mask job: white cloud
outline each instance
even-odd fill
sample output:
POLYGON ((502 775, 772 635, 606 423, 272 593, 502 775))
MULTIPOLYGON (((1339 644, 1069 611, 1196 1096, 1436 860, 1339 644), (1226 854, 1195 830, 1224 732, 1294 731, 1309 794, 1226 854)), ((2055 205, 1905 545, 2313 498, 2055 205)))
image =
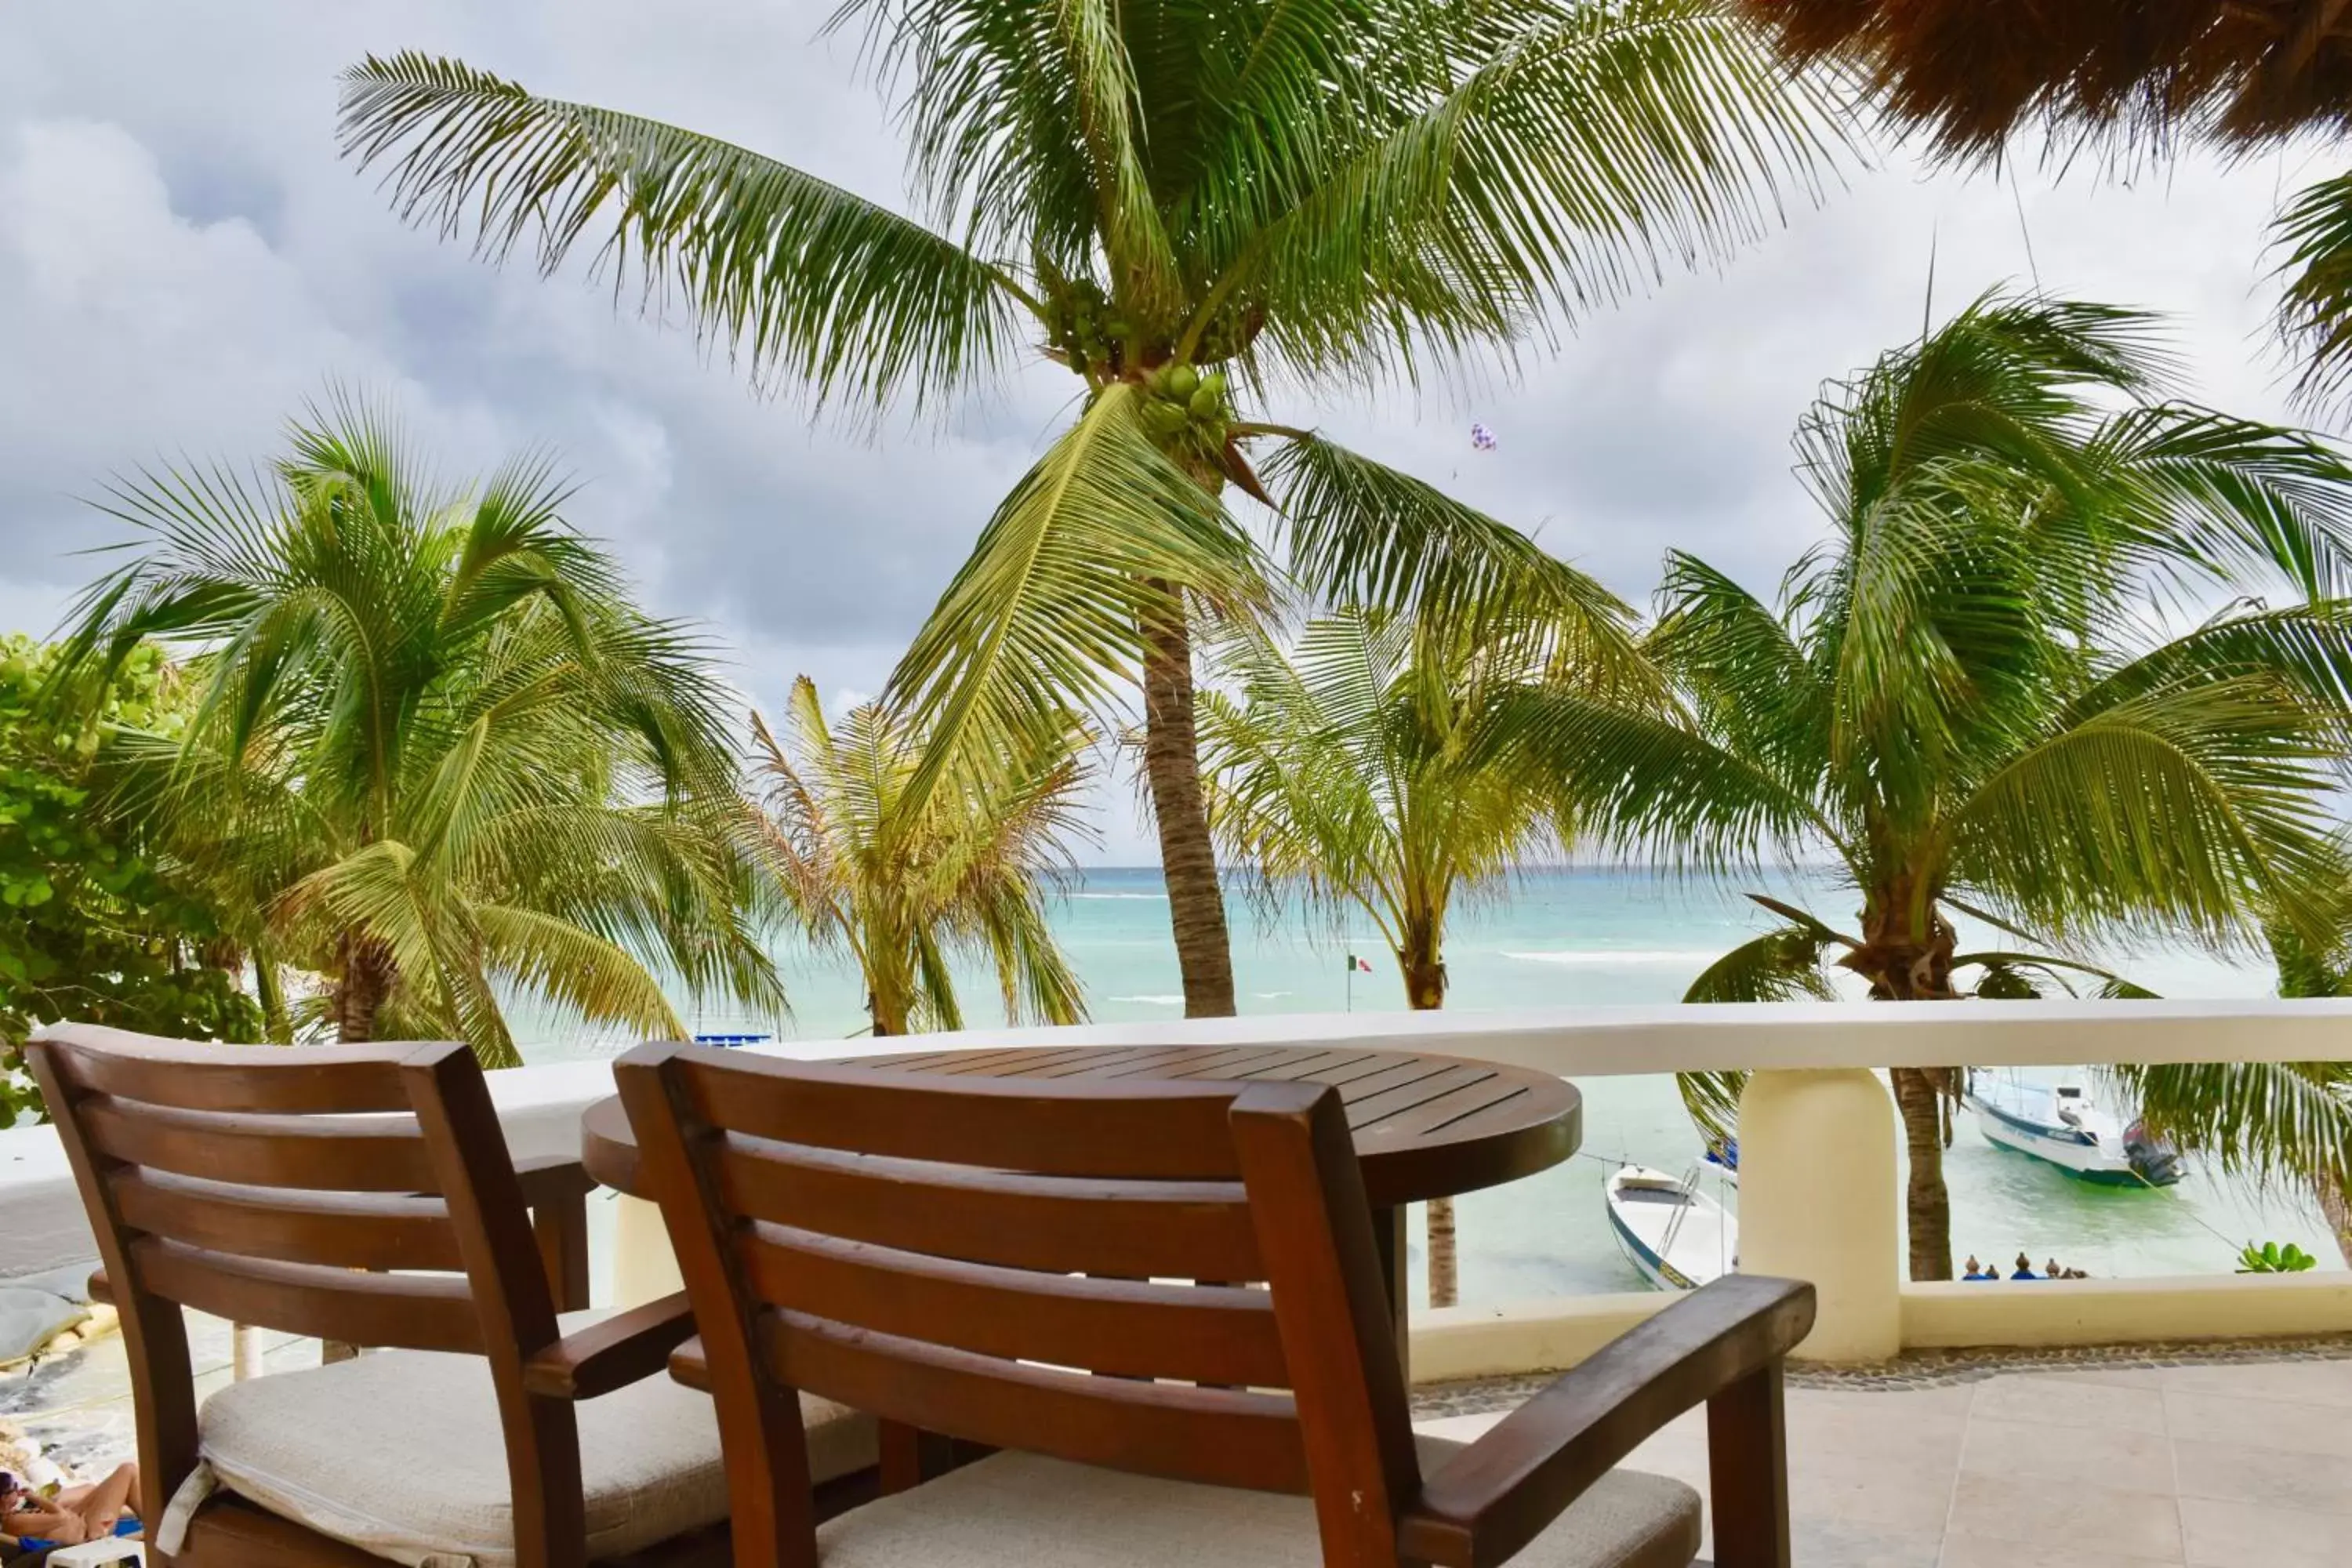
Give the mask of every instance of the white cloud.
MULTIPOLYGON (((575 518, 614 542, 661 610, 704 618, 734 651, 730 677, 772 710, 802 670, 832 693, 873 691, 999 499, 1067 410, 1059 373, 1033 369, 940 431, 895 429, 861 443, 749 395, 729 364, 572 270, 546 281, 523 264, 497 270, 394 219, 378 188, 340 159, 332 138, 334 72, 370 50, 447 50, 544 91, 675 119, 784 156, 877 200, 898 201, 901 153, 886 114, 855 73, 856 40, 813 37, 820 9, 737 0, 514 0, 495 8, 451 0, 220 0, 203 7, 88 0, 0 9, 0 612, 41 630, 88 565, 63 553, 111 531, 77 502, 112 471, 184 452, 242 461, 265 456, 282 417, 336 376, 389 397, 453 478, 531 442, 552 442, 584 482, 575 518)), ((1939 308, 2006 279, 2175 312, 2198 395, 2246 414, 2282 410, 2263 337, 2262 236, 2279 187, 2336 166, 2326 158, 2224 168, 2199 161, 2129 189, 2092 177, 1926 175, 1907 163, 1863 176, 1718 273, 1678 277, 1591 322, 1516 384, 1470 395, 1275 408, 1460 491, 1644 600, 1670 542, 1768 587, 1819 527, 1788 468, 1787 437, 1816 387, 1918 330, 1932 249, 1939 308), (1499 451, 1471 451, 1473 418, 1496 428, 1499 451)), ((1150 857, 1124 780, 1102 788, 1107 859, 1150 857)))

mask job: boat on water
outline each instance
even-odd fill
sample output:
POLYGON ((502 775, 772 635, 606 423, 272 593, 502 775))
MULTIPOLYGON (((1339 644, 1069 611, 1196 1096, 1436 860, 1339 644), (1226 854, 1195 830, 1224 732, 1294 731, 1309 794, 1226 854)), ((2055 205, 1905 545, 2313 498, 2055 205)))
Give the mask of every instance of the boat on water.
POLYGON ((1739 1144, 1736 1136, 1708 1145, 1702 1152, 1702 1162, 1707 1169, 1733 1185, 1738 1185, 1739 1168, 1739 1144))
POLYGON ((2042 1160, 2083 1181, 2105 1185, 2162 1187, 2179 1182, 2183 1173, 2179 1152, 2168 1142, 2150 1136, 2137 1119, 2126 1123, 2097 1105, 2078 1085, 2036 1086, 1979 1069, 1971 1071, 1964 1100, 1989 1142, 2042 1160))
POLYGON ((1696 1168, 1685 1178, 1642 1166, 1625 1165, 1612 1173, 1605 1186, 1604 1197, 1612 1230, 1627 1259, 1657 1289, 1685 1290, 1698 1288, 1735 1270, 1737 1264, 1737 1221, 1720 1204, 1698 1191, 1700 1171, 1696 1168))

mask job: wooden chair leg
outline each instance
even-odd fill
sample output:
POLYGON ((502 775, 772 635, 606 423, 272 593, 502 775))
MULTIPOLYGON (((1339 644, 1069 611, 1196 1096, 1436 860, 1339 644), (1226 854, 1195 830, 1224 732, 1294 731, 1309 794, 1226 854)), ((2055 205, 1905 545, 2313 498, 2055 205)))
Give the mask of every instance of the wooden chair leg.
POLYGON ((1715 1568, 1791 1568, 1783 1394, 1782 1363, 1777 1361, 1725 1389, 1707 1403, 1707 1423, 1715 1568))
POLYGON ((880 1489, 886 1495, 908 1490, 955 1468, 954 1444, 950 1438, 895 1421, 879 1422, 880 1489))
POLYGON ((590 1306, 588 1240, 585 1194, 573 1193, 556 1199, 542 1200, 531 1215, 533 1229, 558 1312, 583 1311, 590 1306))

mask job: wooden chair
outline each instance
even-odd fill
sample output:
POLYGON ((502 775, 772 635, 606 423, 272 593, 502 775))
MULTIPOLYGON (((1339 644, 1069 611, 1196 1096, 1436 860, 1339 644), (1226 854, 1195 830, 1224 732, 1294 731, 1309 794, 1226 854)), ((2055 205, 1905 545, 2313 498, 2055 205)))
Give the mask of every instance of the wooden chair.
MULTIPOLYGON (((726 1496, 710 1402, 658 1373, 692 1326, 682 1294, 600 1321, 558 1321, 559 1308, 585 1306, 584 1177, 574 1163, 519 1170, 509 1158, 481 1069, 463 1044, 298 1047, 205 1047, 84 1026, 60 1026, 34 1038, 26 1050, 93 1221, 107 1292, 119 1310, 137 1410, 142 1515, 167 1568, 380 1568, 384 1558, 539 1568, 724 1561, 726 1496), (291 1333, 394 1350, 232 1384, 196 1405, 183 1308, 291 1333)), ((821 1480, 873 1466, 872 1421, 819 1405, 808 1447, 821 1480)))
POLYGON ((1685 1568, 1700 1547, 1700 1499, 1678 1482, 1612 1468, 1645 1436, 1685 1410, 1707 1402, 1717 1561, 1724 1568, 1785 1568, 1789 1562, 1780 1367, 1813 1321, 1809 1284, 1736 1276, 1676 1304, 1562 1377, 1467 1447, 1413 1436, 1370 1213, 1337 1091, 1293 1082, 1087 1084, 872 1073, 667 1045, 638 1047, 615 1069, 652 1191, 663 1205, 700 1341, 672 1364, 713 1387, 725 1446, 737 1568, 1140 1568, 1324 1563, 1328 1567, 1685 1568), (821 1524, 813 1513, 797 1396, 813 1391, 933 1434, 1007 1450, 821 1524))

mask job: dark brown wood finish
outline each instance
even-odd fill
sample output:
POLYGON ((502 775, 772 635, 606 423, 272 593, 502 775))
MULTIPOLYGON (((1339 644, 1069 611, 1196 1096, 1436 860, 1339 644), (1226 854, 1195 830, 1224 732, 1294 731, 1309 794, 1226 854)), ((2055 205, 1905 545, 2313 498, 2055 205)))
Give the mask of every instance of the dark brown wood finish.
MULTIPOLYGON (((1381 1224, 1370 1199, 1364 1130, 1457 1093, 1468 1100, 1412 1118, 1407 1137, 1426 1138, 1498 1111, 1510 1088, 1438 1063, 1431 1099, 1384 1099, 1354 1128, 1340 1076, 1391 1096, 1420 1068, 1333 1051, 1320 1063, 1259 1049, 1173 1062, 1255 1076, 1171 1083, 1155 1078, 1171 1055, 1045 1052, 887 1064, 813 1064, 664 1044, 635 1050, 615 1069, 652 1194, 667 1222, 700 1336, 671 1358, 679 1379, 714 1391, 727 1450, 739 1568, 816 1568, 813 1516, 797 1407, 803 1391, 870 1410, 907 1429, 890 1466, 917 1476, 965 1444, 1003 1447, 1207 1484, 1312 1494, 1327 1568, 1497 1563, 1520 1549, 1648 1432, 1697 1403, 1713 1400, 1721 1471, 1779 1460, 1779 1362, 1811 1326, 1810 1286, 1740 1278, 1697 1293, 1563 1380, 1429 1478, 1420 1474, 1390 1311, 1381 1224), (925 1204, 992 1224, 937 1224, 898 1212, 925 1204), (1099 1268, 1113 1228, 1121 1278, 1099 1268)), ((1780 1477, 1718 1480, 1719 1516, 1763 1542, 1723 1559, 1742 1568, 1787 1568, 1780 1477)))
MULTIPOLYGON (((1573 1153, 1581 1140, 1580 1100, 1572 1085, 1545 1073, 1440 1056, 1347 1048, 1261 1046, 1229 1047, 1025 1047, 971 1052, 908 1052, 848 1058, 834 1064, 852 1073, 925 1076, 1032 1085, 1080 1082, 1208 1084, 1242 1079, 1331 1084, 1339 1089, 1370 1202, 1381 1209, 1483 1189, 1549 1169, 1573 1153)), ((583 1163, 599 1183, 646 1196, 634 1140, 617 1100, 593 1106, 583 1120, 583 1163)), ((1087 1141, 1113 1148, 1119 1130, 1104 1125, 1087 1141)))
MULTIPOLYGON (((556 1311, 585 1301, 584 1198, 591 1184, 575 1161, 537 1162, 520 1169, 509 1160, 482 1072, 466 1046, 448 1044, 286 1048, 193 1045, 67 1025, 44 1031, 26 1048, 94 1225, 105 1293, 120 1310, 138 1416, 142 1517, 154 1521, 199 1458, 184 1307, 245 1323, 368 1346, 482 1354, 499 1396, 513 1491, 519 1563, 525 1568, 578 1568, 586 1555, 573 1401, 662 1372, 667 1353, 692 1331, 681 1301, 560 1338, 556 1311)), ((197 1512, 184 1548, 163 1568, 344 1568, 378 1560, 224 1494, 197 1512)))
MULTIPOLYGON (((1572 1155, 1581 1138, 1580 1098, 1571 1085, 1548 1074, 1459 1058, 1358 1048, 1256 1045, 1216 1047, 1034 1047, 892 1053, 839 1060, 831 1100, 812 1099, 803 1118, 833 1127, 832 1137, 856 1135, 832 1123, 840 1089, 865 1076, 920 1077, 1018 1100, 1056 1084, 1118 1084, 1160 1096, 1233 1081, 1297 1082, 1337 1088, 1390 1267, 1385 1275, 1400 1364, 1407 1364, 1409 1306, 1402 1251, 1403 1205, 1496 1185, 1544 1170, 1572 1155)), ((952 1249, 952 1237, 981 1226, 1011 1237, 1049 1233, 1066 1247, 1069 1224, 1095 1224, 1105 1249, 1088 1255, 1085 1272, 1139 1278, 1144 1272, 1116 1251, 1140 1216, 1012 1185, 1000 1192, 926 1183, 920 1160, 955 1158, 956 1130, 913 1108, 877 1155, 914 1155, 897 1187, 831 1184, 821 1139, 780 1162, 730 1157, 727 1181, 761 1180, 778 1189, 764 1196, 734 1187, 724 1195, 751 1215, 785 1224, 848 1224, 834 1206, 859 1194, 867 1215, 839 1234, 887 1244, 952 1249), (1037 1205, 1061 1204, 1051 1215, 1037 1205)), ((629 1121, 616 1099, 592 1107, 583 1120, 583 1162, 598 1181, 647 1198, 629 1121)), ((1055 1128, 1059 1177, 1083 1173, 1130 1141, 1121 1112, 1091 1121, 1055 1128)), ((1181 1278, 1256 1279, 1255 1258, 1234 1258, 1222 1267, 1203 1258, 1181 1278)), ((1150 1202, 1213 1226, 1215 1209, 1162 1187, 1150 1202)), ((1227 1230, 1244 1237, 1248 1226, 1228 1211, 1227 1230)))

